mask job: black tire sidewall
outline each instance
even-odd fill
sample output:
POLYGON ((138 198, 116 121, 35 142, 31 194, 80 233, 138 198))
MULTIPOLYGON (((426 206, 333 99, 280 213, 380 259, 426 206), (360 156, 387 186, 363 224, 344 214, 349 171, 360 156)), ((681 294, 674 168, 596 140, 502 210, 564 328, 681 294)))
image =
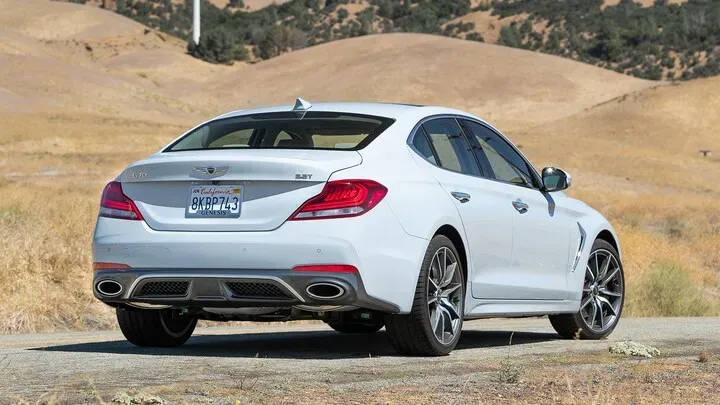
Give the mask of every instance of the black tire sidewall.
POLYGON ((423 329, 429 342, 437 353, 443 355, 449 354, 456 346, 460 338, 463 325, 465 298, 465 294, 466 288, 462 265, 462 261, 458 252, 451 240, 443 235, 437 235, 431 241, 429 245, 423 261, 418 281, 418 289, 422 289, 422 294, 416 297, 413 309, 421 312, 422 316, 423 329), (458 264, 457 270, 461 286, 461 303, 459 325, 458 332, 449 344, 444 345, 438 341, 430 324, 430 314, 428 304, 428 275, 433 258, 436 252, 442 247, 446 247, 450 249, 454 255, 458 264))
POLYGON ((183 345, 190 337, 194 331, 197 323, 197 319, 187 318, 188 325, 183 334, 176 334, 168 333, 166 327, 163 323, 162 317, 167 316, 159 310, 152 310, 123 307, 116 307, 116 314, 118 323, 122 333, 129 342, 140 347, 175 347, 183 345))
MULTIPOLYGON (((625 302, 625 290, 624 267, 622 261, 618 252, 611 244, 606 241, 598 238, 593 244, 590 255, 597 250, 606 250, 612 253, 617 260, 620 268, 620 275, 622 282, 622 299, 621 304, 617 318, 611 328, 603 332, 596 332, 589 328, 585 323, 579 310, 573 315, 573 319, 579 330, 582 338, 595 340, 604 338, 611 334, 620 322, 625 302)), ((583 273, 585 270, 583 266, 583 273)))

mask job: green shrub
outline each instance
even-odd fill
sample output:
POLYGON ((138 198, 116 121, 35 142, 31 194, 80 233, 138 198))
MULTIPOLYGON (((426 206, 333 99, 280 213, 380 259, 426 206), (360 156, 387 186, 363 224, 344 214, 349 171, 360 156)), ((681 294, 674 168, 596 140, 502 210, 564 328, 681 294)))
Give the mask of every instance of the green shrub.
POLYGON ((687 273, 677 263, 667 262, 662 262, 654 265, 651 271, 641 282, 636 291, 627 291, 625 295, 631 297, 628 301, 628 312, 633 315, 644 316, 709 316, 718 314, 718 303, 709 297, 705 297, 699 289, 693 285, 687 273))

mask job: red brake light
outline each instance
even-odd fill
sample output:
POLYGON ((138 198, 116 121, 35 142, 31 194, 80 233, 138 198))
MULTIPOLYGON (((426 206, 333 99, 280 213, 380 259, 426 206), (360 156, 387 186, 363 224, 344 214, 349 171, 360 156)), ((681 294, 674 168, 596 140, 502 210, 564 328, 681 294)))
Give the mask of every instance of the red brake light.
POLYGON ((339 180, 328 182, 320 194, 308 200, 291 216, 289 220, 305 220, 338 218, 359 216, 369 211, 383 199, 388 191, 386 187, 372 180, 339 180))
POLYGON ((357 273, 358 269, 354 266, 350 265, 328 264, 326 265, 299 265, 292 268, 292 271, 319 272, 338 273, 357 273))
POLYGON ((116 181, 113 181, 106 185, 103 191, 100 206, 99 216, 103 217, 130 220, 143 220, 143 218, 136 206, 134 202, 123 193, 121 183, 116 181))

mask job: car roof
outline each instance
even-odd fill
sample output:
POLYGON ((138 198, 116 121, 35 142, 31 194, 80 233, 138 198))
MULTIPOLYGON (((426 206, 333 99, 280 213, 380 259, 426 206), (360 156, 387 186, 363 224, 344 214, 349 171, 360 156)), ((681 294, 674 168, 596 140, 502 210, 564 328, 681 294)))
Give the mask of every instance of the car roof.
MULTIPOLYGON (((390 118, 397 119, 406 114, 411 113, 419 113, 421 109, 428 114, 449 113, 467 115, 467 113, 460 111, 441 107, 425 106, 413 104, 372 102, 334 102, 330 103, 313 103, 309 111, 336 112, 372 115, 390 118)), ((264 113, 281 112, 293 111, 294 104, 265 107, 234 111, 221 115, 215 118, 226 118, 245 115, 264 113)))

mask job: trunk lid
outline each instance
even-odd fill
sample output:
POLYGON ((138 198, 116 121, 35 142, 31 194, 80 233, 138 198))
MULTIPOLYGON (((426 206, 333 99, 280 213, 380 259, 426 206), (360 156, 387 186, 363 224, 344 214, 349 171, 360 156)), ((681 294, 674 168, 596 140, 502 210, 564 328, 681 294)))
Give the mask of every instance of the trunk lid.
POLYGON ((363 161, 357 151, 258 149, 235 149, 160 153, 129 166, 119 177, 125 194, 134 201, 149 226, 158 231, 268 231, 278 228, 307 200, 320 193, 333 172, 358 165, 363 161), (242 194, 239 218, 229 218, 185 217, 191 186, 213 186, 238 186, 242 188, 242 194))

